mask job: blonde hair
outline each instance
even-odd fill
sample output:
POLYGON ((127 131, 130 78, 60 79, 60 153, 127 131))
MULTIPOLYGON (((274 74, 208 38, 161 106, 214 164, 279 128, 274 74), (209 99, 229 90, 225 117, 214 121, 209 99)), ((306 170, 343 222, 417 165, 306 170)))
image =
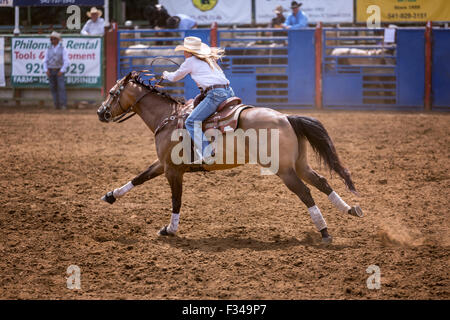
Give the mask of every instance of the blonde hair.
POLYGON ((220 70, 222 70, 221 69, 217 62, 220 59, 225 55, 225 50, 221 48, 215 47, 211 47, 211 52, 208 54, 199 54, 191 52, 194 56, 201 60, 206 62, 211 68, 212 69, 216 68, 220 70))

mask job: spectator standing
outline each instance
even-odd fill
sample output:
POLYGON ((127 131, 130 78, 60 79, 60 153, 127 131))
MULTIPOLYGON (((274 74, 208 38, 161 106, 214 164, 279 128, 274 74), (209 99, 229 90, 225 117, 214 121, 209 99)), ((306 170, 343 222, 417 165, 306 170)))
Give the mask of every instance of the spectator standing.
POLYGON ((82 29, 81 32, 82 35, 103 36, 104 34, 104 28, 105 22, 103 18, 101 18, 102 12, 102 11, 97 9, 96 7, 92 7, 88 13, 87 11, 87 16, 90 18, 86 23, 82 29))
POLYGON ((283 25, 283 28, 288 29, 299 29, 307 27, 308 22, 308 18, 304 12, 300 10, 302 3, 297 3, 296 1, 292 1, 291 4, 292 14, 289 15, 286 21, 283 25))
POLYGON ((284 17, 283 12, 285 12, 285 9, 280 5, 281 6, 276 7, 274 11, 274 12, 276 15, 271 21, 270 27, 273 28, 282 28, 286 20, 285 15, 284 17))
POLYGON ((47 50, 45 54, 43 66, 49 81, 54 104, 56 109, 66 109, 67 102, 64 76, 70 63, 68 57, 68 51, 62 46, 61 39, 61 35, 54 30, 50 35, 51 46, 47 50))

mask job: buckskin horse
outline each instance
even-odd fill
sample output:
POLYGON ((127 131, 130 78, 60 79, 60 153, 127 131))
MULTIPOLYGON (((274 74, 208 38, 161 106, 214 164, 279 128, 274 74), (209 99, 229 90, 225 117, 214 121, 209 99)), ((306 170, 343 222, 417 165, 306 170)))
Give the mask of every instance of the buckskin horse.
MULTIPOLYGON (((312 169, 307 162, 307 141, 329 169, 337 173, 350 191, 356 193, 355 187, 348 170, 342 165, 332 141, 323 125, 316 119, 308 117, 282 114, 274 109, 242 105, 240 99, 235 97, 218 107, 218 111, 203 123, 203 128, 213 127, 228 135, 227 130, 245 132, 253 130, 258 136, 258 141, 263 139, 261 130, 277 131, 276 140, 279 153, 277 169, 275 173, 284 183, 306 206, 315 225, 322 237, 322 243, 327 244, 332 243, 332 238, 328 231, 326 223, 319 209, 315 204, 309 189, 303 181, 315 187, 327 195, 330 201, 343 213, 362 218, 363 214, 360 206, 348 206, 331 187, 325 178, 312 169)), ((237 162, 238 155, 236 149, 225 147, 223 153, 215 156, 225 158, 227 153, 233 153, 233 163, 216 161, 212 164, 173 161, 173 150, 180 142, 173 138, 173 132, 183 127, 183 121, 194 106, 173 98, 162 90, 160 84, 152 85, 150 81, 146 84, 142 77, 143 71, 133 71, 118 81, 110 91, 108 96, 96 112, 101 122, 122 122, 137 113, 155 135, 156 150, 158 159, 145 170, 123 186, 105 194, 101 199, 111 204, 134 187, 163 174, 167 178, 172 194, 172 217, 180 213, 182 193, 183 176, 186 172, 209 171, 227 169, 247 163, 255 152, 261 156, 260 148, 266 147, 270 150, 262 150, 270 154, 273 144, 251 146, 249 141, 245 140, 245 162, 237 162)), ((165 225, 158 233, 160 236, 173 235, 165 225)), ((261 161, 261 157, 256 156, 257 163, 263 167, 268 167, 267 162, 261 161)))

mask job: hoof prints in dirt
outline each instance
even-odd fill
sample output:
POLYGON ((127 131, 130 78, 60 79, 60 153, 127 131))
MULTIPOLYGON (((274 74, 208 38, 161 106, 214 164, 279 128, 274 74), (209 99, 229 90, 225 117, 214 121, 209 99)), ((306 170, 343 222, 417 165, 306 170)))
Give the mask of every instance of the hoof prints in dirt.
POLYGON ((449 239, 448 198, 445 192, 449 187, 450 130, 449 115, 369 112, 301 112, 320 120, 333 138, 337 152, 350 171, 361 196, 357 197, 347 191, 339 178, 330 175, 312 160, 311 165, 327 178, 332 187, 350 204, 360 203, 366 215, 362 220, 340 214, 329 202, 326 196, 311 187, 311 192, 327 223, 334 243, 324 248, 305 206, 274 176, 261 177, 259 167, 247 166, 221 172, 186 174, 178 237, 158 239, 154 232, 170 221, 171 207, 170 189, 165 178, 156 178, 135 189, 111 207, 98 200, 108 188, 120 186, 146 168, 156 159, 153 136, 138 117, 113 127, 99 123, 94 110, 75 110, 62 114, 34 108, 12 108, 0 113, 1 131, 0 192, 0 254, 0 298, 9 299, 327 299, 449 299, 449 239), (81 267, 82 289, 76 292, 67 289, 65 271, 72 263, 81 267), (374 264, 381 268, 381 290, 368 290, 366 268, 374 264))

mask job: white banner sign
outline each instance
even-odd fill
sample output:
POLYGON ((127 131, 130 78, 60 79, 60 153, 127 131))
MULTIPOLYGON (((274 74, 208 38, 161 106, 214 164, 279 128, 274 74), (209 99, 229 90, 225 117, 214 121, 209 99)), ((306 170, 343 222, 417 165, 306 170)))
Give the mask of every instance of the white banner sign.
POLYGON ((159 3, 163 5, 171 16, 178 14, 185 14, 196 20, 198 25, 209 25, 213 22, 217 22, 219 25, 242 24, 250 24, 252 19, 252 11, 251 0, 207 0, 160 0, 159 3))
MULTIPOLYGON (((102 50, 102 37, 90 37, 83 38, 79 37, 67 38, 63 37, 62 44, 67 49, 70 63, 67 71, 65 75, 66 85, 70 86, 89 87, 100 87, 102 84, 102 77, 101 66, 102 58, 101 54, 102 50)), ((49 38, 45 37, 18 37, 12 39, 12 82, 13 86, 43 86, 48 84, 48 80, 43 68, 43 63, 46 51, 50 44, 49 38)))
POLYGON ((12 7, 13 5, 13 0, 0 0, 0 7, 12 7))
MULTIPOLYGON (((353 22, 353 0, 300 0, 299 2, 303 3, 300 9, 305 13, 308 18, 308 23, 315 23, 319 22, 330 23, 336 23, 353 22)), ((274 12, 275 8, 280 5, 285 9, 284 16, 286 17, 293 12, 290 8, 292 0, 255 0, 255 5, 256 23, 261 24, 270 23, 272 19, 276 16, 274 12)))
POLYGON ((2 37, 0 37, 0 86, 4 86, 6 85, 5 81, 4 62, 4 38, 2 37))

